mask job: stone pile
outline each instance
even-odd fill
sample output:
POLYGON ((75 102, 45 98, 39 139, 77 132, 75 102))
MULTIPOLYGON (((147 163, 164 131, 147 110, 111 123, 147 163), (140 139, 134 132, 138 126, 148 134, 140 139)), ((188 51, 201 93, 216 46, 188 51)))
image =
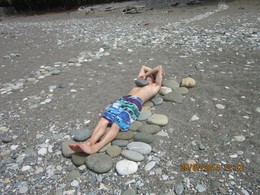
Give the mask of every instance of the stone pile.
MULTIPOLYGON (((169 136, 166 132, 161 131, 161 127, 168 125, 168 118, 166 115, 154 113, 152 111, 154 106, 157 106, 162 104, 164 100, 172 102, 181 103, 188 92, 187 87, 195 87, 195 81, 191 78, 186 78, 186 80, 193 81, 184 86, 186 87, 180 87, 180 84, 175 79, 171 78, 163 81, 163 86, 159 94, 143 105, 143 108, 137 120, 132 123, 127 132, 119 132, 117 136, 113 141, 102 148, 97 154, 89 155, 82 153, 76 153, 69 148, 69 144, 73 143, 82 142, 88 139, 91 135, 90 129, 86 128, 78 129, 72 132, 73 139, 62 143, 62 152, 64 157, 71 158, 72 162, 77 166, 85 165, 90 170, 99 174, 109 172, 114 166, 114 162, 117 161, 115 168, 118 174, 123 175, 128 175, 137 172, 140 164, 146 160, 148 155, 152 152, 152 144, 156 135, 163 136, 169 136)), ((145 170, 151 170, 156 165, 156 161, 150 161, 145 165, 145 170)), ((180 82, 183 86, 184 81, 180 82)))

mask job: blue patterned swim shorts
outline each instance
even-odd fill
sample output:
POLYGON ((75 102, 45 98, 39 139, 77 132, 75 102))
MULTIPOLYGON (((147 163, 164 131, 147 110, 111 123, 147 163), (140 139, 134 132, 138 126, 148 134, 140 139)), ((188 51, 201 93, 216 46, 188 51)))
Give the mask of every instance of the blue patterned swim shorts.
POLYGON ((105 111, 102 117, 108 120, 110 125, 112 125, 112 123, 115 123, 120 127, 121 131, 127 131, 132 122, 136 120, 138 117, 142 108, 142 99, 138 97, 129 95, 123 97, 119 99, 114 103, 107 106, 105 111))

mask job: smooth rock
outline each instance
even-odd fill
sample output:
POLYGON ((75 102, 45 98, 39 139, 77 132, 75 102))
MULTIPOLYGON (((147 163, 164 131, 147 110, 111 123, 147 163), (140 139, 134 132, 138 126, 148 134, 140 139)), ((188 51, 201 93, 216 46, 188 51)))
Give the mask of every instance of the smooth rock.
POLYGON ((26 186, 21 186, 19 189, 19 194, 23 194, 27 193, 28 189, 28 187, 26 186))
POLYGON ((256 110, 256 112, 260 113, 260 107, 257 107, 256 110))
POLYGON ((9 136, 6 136, 2 137, 2 142, 4 143, 8 143, 12 142, 13 138, 9 136))
POLYGON ((94 172, 99 173, 105 173, 111 170, 113 166, 113 163, 111 157, 109 155, 100 153, 96 153, 98 154, 93 154, 89 156, 85 159, 85 162, 88 168, 94 172))
POLYGON ((136 162, 128 160, 123 159, 125 160, 122 160, 118 162, 117 162, 116 166, 116 170, 118 174, 123 175, 129 175, 134 173, 138 170, 138 166, 136 162))
POLYGON ((105 146, 102 146, 104 147, 100 149, 99 152, 100 153, 106 152, 107 150, 111 145, 111 143, 106 144, 105 146))
POLYGON ((159 96, 155 96, 155 97, 150 100, 155 104, 153 105, 157 105, 155 106, 160 105, 163 103, 163 98, 159 96))
POLYGON ((132 131, 137 131, 137 129, 143 125, 143 123, 139 121, 135 121, 130 125, 129 130, 132 131))
POLYGON ((195 86, 196 85, 196 81, 192 78, 191 77, 187 77, 187 78, 182 79, 181 83, 181 87, 185 87, 190 88, 195 86))
POLYGON ((121 155, 129 160, 138 162, 144 160, 144 156, 141 154, 135 151, 131 150, 125 150, 121 152, 121 155))
POLYGON ((168 93, 172 92, 172 89, 168 87, 162 86, 159 92, 159 94, 164 95, 168 94, 168 93))
POLYGON ((244 194, 242 195, 249 195, 251 194, 244 189, 243 189, 240 191, 244 194))
POLYGON ((134 189, 128 189, 121 194, 123 195, 136 195, 136 193, 134 189))
POLYGON ((199 142, 198 147, 200 150, 205 150, 205 148, 206 148, 204 144, 200 143, 199 142))
POLYGON ((173 91, 169 93, 164 96, 163 95, 163 100, 166 101, 174 102, 178 103, 182 103, 184 99, 184 95, 183 97, 179 92, 173 90, 173 91))
POLYGON ((144 121, 148 119, 152 114, 150 111, 141 111, 139 117, 136 119, 139 121, 144 121))
POLYGON ((147 133, 154 134, 158 133, 161 129, 162 128, 158 125, 144 124, 146 125, 140 126, 137 130, 138 132, 142 132, 147 133))
POLYGON ((239 142, 241 142, 245 141, 246 138, 244 137, 246 136, 240 135, 236 136, 234 136, 234 139, 239 142))
POLYGON ((154 141, 154 136, 152 134, 141 132, 142 133, 137 132, 135 135, 134 140, 138 142, 142 142, 150 144, 151 143, 154 141))
POLYGON ((222 184, 218 181, 214 180, 211 182, 211 185, 213 189, 214 190, 218 189, 221 185, 222 184))
POLYGON ((72 155, 73 154, 76 152, 70 149, 69 144, 73 144, 78 143, 73 140, 69 140, 64 142, 63 142, 61 146, 63 155, 64 155, 64 157, 70 158, 72 155))
POLYGON ((199 117, 197 115, 193 115, 191 119, 190 120, 191 122, 199 120, 199 117))
POLYGON ((61 71, 56 69, 57 70, 53 70, 52 73, 52 75, 58 75, 62 72, 61 71))
POLYGON ((38 150, 38 155, 43 156, 45 156, 47 153, 47 148, 42 148, 38 150))
POLYGON ((184 95, 188 94, 189 90, 185 87, 177 87, 179 88, 175 88, 174 91, 182 95, 184 95))
POLYGON ((144 103, 143 106, 144 107, 148 107, 152 108, 154 105, 152 101, 148 101, 144 103))
POLYGON ((202 192, 206 191, 206 188, 200 184, 197 184, 196 189, 197 191, 201 193, 202 192))
POLYGON ((157 125, 162 126, 167 125, 168 123, 168 117, 166 115, 158 114, 154 114, 148 118, 148 123, 157 125))
POLYGON ((149 154, 152 150, 151 146, 148 144, 141 142, 132 142, 128 144, 127 147, 130 150, 132 150, 142 154, 149 154))
POLYGON ((145 166, 145 168, 144 166, 145 171, 149 171, 153 169, 153 168, 156 164, 156 162, 154 161, 150 161, 152 162, 148 162, 145 166))
POLYGON ((184 187, 182 182, 179 182, 174 185, 174 190, 177 195, 179 195, 183 194, 184 191, 184 187))
POLYGON ((129 131, 125 132, 119 132, 115 139, 118 140, 129 140, 133 138, 135 134, 133 132, 129 131))
POLYGON ((179 83, 175 80, 163 80, 163 84, 162 85, 166 87, 168 87, 172 89, 174 89, 178 87, 179 87, 179 83))
POLYGON ((91 135, 91 130, 88 128, 79 128, 81 129, 77 129, 72 132, 73 138, 75 141, 80 142, 87 140, 91 135))
POLYGON ((260 156, 258 155, 253 155, 251 158, 253 162, 257 163, 255 164, 260 164, 260 156))
POLYGON ((120 154, 122 150, 119 146, 113 145, 114 146, 110 146, 106 151, 109 156, 113 158, 114 158, 120 155, 120 154))
POLYGON ((112 143, 112 145, 115 145, 121 147, 126 147, 128 144, 129 143, 128 140, 113 140, 112 143))
POLYGON ((135 84, 140 87, 141 87, 145 86, 149 84, 150 83, 146 80, 137 79, 136 81, 135 79, 135 84))
POLYGON ((225 106, 221 104, 216 104, 216 106, 215 104, 216 108, 221 109, 225 109, 225 106))
POLYGON ((159 131, 156 135, 158 136, 165 137, 169 137, 169 134, 167 132, 163 131, 159 131))
POLYGON ((84 153, 76 153, 72 154, 72 158, 71 156, 72 161, 76 166, 80 166, 84 164, 85 162, 85 160, 88 155, 84 153))

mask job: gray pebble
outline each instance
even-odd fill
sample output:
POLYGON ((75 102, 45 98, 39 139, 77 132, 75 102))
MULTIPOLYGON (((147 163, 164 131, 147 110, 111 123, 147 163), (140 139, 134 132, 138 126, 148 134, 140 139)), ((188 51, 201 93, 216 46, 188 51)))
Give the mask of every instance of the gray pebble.
POLYGON ((146 80, 137 79, 136 81, 135 79, 135 84, 140 87, 141 87, 145 86, 149 84, 150 83, 146 80))
POLYGON ((2 138, 3 143, 9 143, 13 140, 12 137, 8 136, 6 136, 2 138))
POLYGON ((200 150, 205 150, 205 148, 206 148, 204 144, 200 143, 199 142, 198 147, 200 150))
POLYGON ((180 183, 176 183, 174 187, 174 190, 177 195, 179 195, 183 194, 184 190, 184 186, 183 186, 182 182, 178 182, 180 183))

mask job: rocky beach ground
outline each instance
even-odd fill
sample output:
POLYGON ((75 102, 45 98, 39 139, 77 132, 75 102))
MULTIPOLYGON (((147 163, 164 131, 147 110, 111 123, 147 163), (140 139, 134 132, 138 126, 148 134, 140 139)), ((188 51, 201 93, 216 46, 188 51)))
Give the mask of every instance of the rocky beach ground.
POLYGON ((251 195, 260 193, 260 137, 259 132, 260 124, 260 85, 259 76, 260 26, 259 1, 237 1, 222 3, 214 2, 182 7, 169 6, 152 8, 138 2, 134 2, 100 5, 68 12, 26 16, 22 15, 18 16, 2 17, 0 24, 0 106, 0 194, 84 194, 88 195, 111 194, 134 194, 155 195, 190 194, 232 194, 251 195), (89 136, 107 105, 127 93, 135 83, 135 79, 142 64, 153 67, 159 64, 163 65, 166 75, 163 88, 157 97, 146 104, 140 117, 127 133, 120 133, 115 140, 98 154, 88 156, 71 152, 68 148, 68 143, 84 140, 89 136), (181 80, 190 76, 197 82, 193 88, 180 87, 181 80))

